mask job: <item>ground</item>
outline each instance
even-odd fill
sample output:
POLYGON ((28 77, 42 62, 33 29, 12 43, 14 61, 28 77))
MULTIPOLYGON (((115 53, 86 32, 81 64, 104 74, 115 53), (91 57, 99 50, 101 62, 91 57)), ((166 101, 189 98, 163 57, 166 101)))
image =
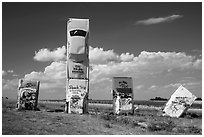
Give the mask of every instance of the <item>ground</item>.
POLYGON ((111 114, 110 108, 108 109, 100 107, 93 106, 89 107, 89 114, 79 115, 81 114, 68 114, 64 113, 64 107, 63 103, 55 102, 39 102, 38 106, 40 110, 38 111, 31 111, 27 110, 19 111, 15 109, 16 102, 6 99, 2 99, 2 134, 5 135, 65 135, 63 134, 70 135, 134 135, 145 134, 149 135, 162 134, 166 135, 175 134, 179 134, 187 135, 185 134, 202 135, 202 114, 197 115, 197 114, 192 115, 188 114, 181 118, 175 118, 165 117, 161 116, 158 110, 136 110, 134 116, 130 115, 126 116, 125 115, 117 116, 111 114))

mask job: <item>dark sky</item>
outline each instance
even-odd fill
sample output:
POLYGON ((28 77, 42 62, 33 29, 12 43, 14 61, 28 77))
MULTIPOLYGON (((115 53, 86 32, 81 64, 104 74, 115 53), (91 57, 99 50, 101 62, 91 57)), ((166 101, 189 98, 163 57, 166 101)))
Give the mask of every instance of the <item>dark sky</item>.
MULTIPOLYGON (((90 19, 90 45, 93 47, 101 47, 105 50, 114 49, 115 52, 119 54, 128 52, 137 56, 143 51, 147 51, 180 52, 184 52, 188 55, 198 55, 196 51, 201 52, 202 46, 202 3, 194 2, 166 2, 162 3, 156 2, 151 3, 147 2, 143 3, 139 2, 130 2, 98 3, 100 2, 92 3, 88 2, 84 3, 80 2, 75 3, 67 2, 36 2, 2 2, 2 70, 13 70, 21 79, 24 75, 33 71, 42 71, 50 62, 39 62, 32 60, 35 54, 38 50, 43 48, 54 49, 63 45, 66 45, 66 22, 70 17, 77 18, 86 18, 90 19), (136 25, 136 21, 152 18, 166 17, 173 15, 182 15, 182 18, 163 23, 151 25, 136 25)), ((7 75, 5 79, 12 79, 12 77, 7 75)))
MULTIPOLYGON (((193 49, 201 50, 201 40, 202 29, 201 31, 202 19, 201 4, 195 3, 137 3, 139 2, 131 3, 65 3, 61 2, 47 3, 24 3, 20 2, 16 3, 9 3, 3 3, 2 29, 3 27, 3 69, 11 69, 16 68, 14 62, 18 62, 18 60, 22 60, 22 62, 28 62, 37 50, 46 47, 51 49, 57 46, 66 45, 66 20, 70 17, 90 18, 90 29, 91 33, 90 44, 94 47, 101 46, 105 49, 115 49, 116 52, 120 53, 134 50, 134 54, 139 54, 142 50, 155 51, 184 51, 189 52, 193 49), (172 14, 180 14, 184 16, 184 19, 173 22, 170 26, 168 23, 152 27, 152 26, 145 27, 143 26, 134 26, 134 22, 137 20, 141 20, 153 17, 159 17, 171 15, 172 14)), ((39 67, 36 63, 36 69, 39 67)), ((21 70, 17 69, 18 73, 21 70)), ((23 71, 30 71, 29 69, 23 71)), ((27 65, 30 66, 29 62, 27 65)))

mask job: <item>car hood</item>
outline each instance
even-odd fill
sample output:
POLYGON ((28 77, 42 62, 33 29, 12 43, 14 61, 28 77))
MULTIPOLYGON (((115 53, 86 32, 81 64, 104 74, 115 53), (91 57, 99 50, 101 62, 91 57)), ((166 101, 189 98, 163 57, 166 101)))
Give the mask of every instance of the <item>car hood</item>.
POLYGON ((73 36, 73 37, 69 39, 69 42, 70 44, 68 48, 69 48, 69 53, 78 54, 82 54, 86 52, 85 49, 86 44, 85 39, 84 37, 78 36, 73 36))

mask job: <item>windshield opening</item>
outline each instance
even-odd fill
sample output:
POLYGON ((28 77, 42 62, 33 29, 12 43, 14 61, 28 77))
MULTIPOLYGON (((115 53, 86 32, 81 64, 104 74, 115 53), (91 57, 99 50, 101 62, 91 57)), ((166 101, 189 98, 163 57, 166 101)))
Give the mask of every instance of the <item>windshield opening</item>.
POLYGON ((70 30, 70 35, 73 36, 81 36, 85 37, 87 32, 83 30, 72 30, 71 32, 70 30))

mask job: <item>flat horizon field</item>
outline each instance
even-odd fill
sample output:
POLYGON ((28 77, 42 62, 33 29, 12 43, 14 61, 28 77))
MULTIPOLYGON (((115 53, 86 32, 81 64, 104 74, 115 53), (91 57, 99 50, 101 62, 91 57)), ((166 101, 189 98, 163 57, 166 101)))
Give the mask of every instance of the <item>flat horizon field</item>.
POLYGON ((110 107, 99 106, 95 105, 89 105, 88 114, 70 114, 64 113, 64 102, 59 102, 39 101, 38 105, 39 111, 33 111, 25 110, 19 111, 15 109, 16 105, 16 101, 8 99, 2 99, 2 135, 202 135, 202 113, 187 113, 183 116, 179 118, 173 118, 165 116, 161 116, 161 112, 156 109, 140 109, 135 110, 134 115, 121 115, 117 116, 111 114, 112 110, 110 107))

